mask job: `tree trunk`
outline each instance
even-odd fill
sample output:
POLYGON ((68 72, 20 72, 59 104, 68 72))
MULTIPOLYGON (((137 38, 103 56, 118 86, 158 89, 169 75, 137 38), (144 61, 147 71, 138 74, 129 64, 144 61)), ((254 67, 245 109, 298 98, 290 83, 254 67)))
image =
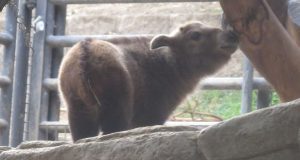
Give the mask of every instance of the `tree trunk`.
POLYGON ((279 95, 282 101, 289 101, 300 97, 300 49, 296 43, 284 28, 287 20, 287 6, 286 0, 269 0, 270 4, 264 0, 221 0, 220 2, 229 23, 240 36, 240 47, 256 68, 260 73, 263 76, 269 81, 279 95), (272 13, 271 5, 276 13, 272 13))

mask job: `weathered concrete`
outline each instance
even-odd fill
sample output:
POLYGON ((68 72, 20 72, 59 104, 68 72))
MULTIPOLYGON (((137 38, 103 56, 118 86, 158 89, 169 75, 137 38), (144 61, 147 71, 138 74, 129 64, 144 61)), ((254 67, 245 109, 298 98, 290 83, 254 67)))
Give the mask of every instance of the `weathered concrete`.
POLYGON ((0 154, 5 151, 7 151, 13 148, 10 147, 2 146, 0 146, 0 147, 0 154))
POLYGON ((73 144, 69 144, 65 142, 28 142, 19 146, 17 149, 4 148, 0 156, 0 160, 98 160, 170 160, 300 160, 300 136, 299 132, 300 122, 300 100, 284 104, 272 108, 261 110, 227 121, 218 124, 202 130, 191 127, 173 127, 157 126, 137 129, 96 137, 81 140, 73 144))
POLYGON ((62 141, 27 141, 29 142, 25 142, 23 143, 18 146, 17 145, 17 149, 29 149, 38 148, 53 147, 62 145, 66 144, 70 144, 70 143, 62 141))
POLYGON ((197 135, 195 131, 182 131, 180 132, 159 132, 129 136, 125 138, 118 139, 118 138, 96 142, 81 143, 70 145, 64 145, 56 147, 49 147, 30 149, 15 149, 4 152, 0 156, 1 160, 46 160, 92 160, 96 159, 103 160, 130 160, 130 159, 134 160, 143 159, 147 160, 168 159, 178 159, 182 160, 199 159, 200 155, 199 156, 196 144, 197 135))
POLYGON ((250 159, 271 157, 270 160, 300 160, 299 140, 300 114, 300 101, 290 102, 279 106, 263 110, 260 110, 229 121, 212 126, 202 131, 198 139, 198 144, 207 158, 214 160, 219 160, 250 159))

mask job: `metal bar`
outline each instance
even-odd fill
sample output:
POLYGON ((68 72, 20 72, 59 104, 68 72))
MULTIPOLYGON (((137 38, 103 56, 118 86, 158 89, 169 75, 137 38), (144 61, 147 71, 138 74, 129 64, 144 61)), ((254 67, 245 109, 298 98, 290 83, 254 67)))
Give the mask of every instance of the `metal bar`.
POLYGON ((18 145, 22 142, 23 138, 24 125, 26 93, 28 65, 29 51, 30 45, 28 42, 28 36, 30 36, 31 24, 31 11, 26 6, 26 0, 19 0, 18 13, 19 21, 17 31, 15 61, 15 68, 13 86, 12 110, 11 132, 10 141, 10 146, 14 147, 18 145))
POLYGON ((106 3, 163 3, 186 2, 213 2, 218 0, 48 0, 54 4, 58 5, 67 4, 89 4, 106 3))
POLYGON ((53 47, 70 47, 77 43, 78 42, 82 41, 88 38, 90 38, 102 40, 109 40, 115 38, 120 38, 129 37, 127 38, 134 37, 139 37, 143 36, 148 37, 153 37, 153 35, 148 34, 145 34, 141 35, 77 35, 59 36, 54 36, 52 35, 47 37, 47 40, 46 40, 48 44, 49 45, 53 47))
MULTIPOLYGON (((40 115, 40 122, 45 121, 49 121, 49 116, 50 112, 49 108, 50 104, 50 92, 47 90, 43 89, 42 92, 42 96, 41 103, 40 108, 41 106, 40 115)), ((43 79, 50 78, 51 78, 52 60, 53 55, 52 54, 52 50, 53 48, 45 43, 44 57, 43 72, 43 79)), ((55 10, 54 5, 47 1, 48 2, 44 2, 47 3, 47 15, 46 20, 47 24, 46 33, 46 37, 54 34, 55 24, 55 10)), ((47 131, 40 130, 39 135, 39 139, 46 140, 49 138, 49 135, 47 131)))
POLYGON ((6 10, 6 14, 5 33, 7 33, 12 36, 12 40, 10 44, 5 45, 3 57, 3 64, 2 75, 0 78, 2 90, 1 89, 0 104, 0 118, 4 120, 7 125, 7 127, 1 129, 0 138, 0 145, 6 146, 9 145, 9 141, 10 119, 11 115, 12 95, 12 85, 14 66, 15 51, 15 47, 16 25, 17 25, 16 18, 16 13, 12 5, 7 5, 6 10))
MULTIPOLYGON (((205 90, 241 90, 242 88, 243 82, 243 78, 223 78, 217 77, 219 78, 207 78, 200 82, 200 86, 205 90)), ((272 86, 263 78, 254 78, 253 81, 253 89, 272 89, 272 86)))
POLYGON ((260 109, 265 108, 270 106, 272 94, 272 91, 268 89, 264 89, 262 90, 258 90, 257 99, 257 109, 260 109))
MULTIPOLYGON (((65 35, 66 17, 66 10, 67 5, 56 5, 55 8, 55 26, 54 35, 65 35)), ((50 91, 50 95, 49 114, 49 121, 57 121, 59 120, 60 112, 60 101, 58 96, 58 92, 56 92, 50 91)), ((56 78, 58 75, 58 70, 64 54, 64 49, 62 48, 53 48, 52 53, 51 73, 51 77, 56 78)), ((58 139, 58 135, 57 132, 50 132, 48 135, 48 140, 54 140, 58 139)))
POLYGON ((7 86, 11 84, 12 84, 12 80, 7 76, 0 76, 0 87, 2 88, 7 86))
POLYGON ((58 89, 57 83, 57 79, 55 78, 46 78, 43 83, 43 87, 44 87, 49 90, 53 91, 57 91, 58 89))
POLYGON ((2 119, 0 119, 0 129, 6 129, 8 126, 8 122, 6 120, 2 119))
POLYGON ((30 85, 30 91, 28 109, 28 123, 27 128, 28 132, 25 133, 25 140, 37 140, 39 137, 39 129, 41 105, 42 93, 43 70, 44 58, 45 42, 46 32, 45 27, 47 8, 47 2, 45 1, 37 1, 36 19, 35 28, 36 32, 34 33, 33 40, 33 49, 31 70, 30 85))
POLYGON ((56 121, 57 122, 53 121, 43 121, 45 122, 41 122, 40 127, 40 129, 47 131, 53 131, 57 130, 59 132, 63 132, 68 131, 69 134, 69 127, 68 123, 64 123, 56 121))
POLYGON ((245 58, 244 56, 244 66, 243 70, 244 76, 243 75, 242 93, 241 111, 242 114, 246 113, 251 112, 252 108, 252 100, 253 82, 253 68, 251 63, 246 56, 245 58))
POLYGON ((14 40, 14 36, 9 33, 5 32, 1 32, 3 33, 0 33, 0 44, 5 44, 6 45, 10 43, 14 40))
MULTIPOLYGON (((207 78, 200 82, 200 84, 199 89, 208 90, 239 90, 242 88, 243 78, 223 78, 220 77, 216 78, 207 78)), ((254 78, 253 81, 253 89, 258 89, 263 90, 268 89, 272 89, 272 88, 268 82, 263 78, 254 78)), ((45 78, 43 85, 46 89, 51 90, 57 90, 57 79, 53 78, 47 78, 46 80, 45 78)))

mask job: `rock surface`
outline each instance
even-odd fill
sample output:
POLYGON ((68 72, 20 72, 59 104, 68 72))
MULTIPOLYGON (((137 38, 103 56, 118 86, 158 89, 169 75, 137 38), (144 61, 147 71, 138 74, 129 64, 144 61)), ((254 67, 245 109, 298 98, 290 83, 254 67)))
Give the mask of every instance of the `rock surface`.
MULTIPOLYGON (((197 145, 197 134, 199 130, 194 128, 182 127, 173 127, 169 129, 165 127, 150 127, 150 129, 144 128, 126 132, 117 133, 112 136, 109 135, 101 137, 95 138, 94 141, 89 141, 88 139, 80 141, 74 144, 69 145, 67 144, 55 147, 45 147, 30 149, 14 149, 4 152, 0 155, 0 159, 7 160, 72 160, 111 160, 134 160, 143 159, 148 160, 153 159, 178 159, 183 160, 198 159, 202 156, 198 152, 196 145, 197 145), (145 134, 139 131, 148 130, 149 132, 145 134)), ((40 147, 39 142, 37 142, 40 147)))
POLYGON ((229 121, 212 126, 202 131, 198 139, 198 144, 207 158, 214 160, 223 160, 244 159, 255 160, 260 158, 267 160, 267 156, 271 160, 299 160, 300 158, 299 142, 300 114, 300 101, 295 101, 275 107, 257 111, 229 121))
POLYGON ((201 130, 193 127, 187 127, 181 126, 175 127, 157 126, 135 129, 103 136, 95 137, 84 139, 72 144, 64 142, 27 142, 14 149, 0 147, 1 154, 0 155, 0 160, 98 160, 193 160, 300 160, 300 135, 299 131, 300 123, 300 99, 292 102, 283 104, 270 108, 258 111, 223 122, 201 130))

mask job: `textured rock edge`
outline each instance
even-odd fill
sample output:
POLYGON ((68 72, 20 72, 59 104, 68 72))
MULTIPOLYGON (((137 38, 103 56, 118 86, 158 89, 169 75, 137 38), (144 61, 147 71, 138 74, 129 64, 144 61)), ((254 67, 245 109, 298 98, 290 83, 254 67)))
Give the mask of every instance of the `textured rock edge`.
POLYGON ((139 159, 142 155, 142 159, 163 159, 167 158, 172 159, 227 160, 257 160, 261 159, 274 160, 279 160, 283 159, 296 160, 300 159, 299 139, 300 115, 300 100, 289 102, 274 107, 256 111, 209 127, 201 131, 193 127, 175 127, 157 126, 142 128, 116 133, 109 135, 90 138, 81 140, 73 144, 69 144, 65 142, 28 142, 19 146, 15 149, 6 148, 0 155, 0 159, 9 160, 21 159, 34 160, 38 157, 44 159, 50 160, 59 159, 73 160, 80 159, 93 159, 92 157, 99 156, 99 159, 115 159, 122 158, 139 159))

